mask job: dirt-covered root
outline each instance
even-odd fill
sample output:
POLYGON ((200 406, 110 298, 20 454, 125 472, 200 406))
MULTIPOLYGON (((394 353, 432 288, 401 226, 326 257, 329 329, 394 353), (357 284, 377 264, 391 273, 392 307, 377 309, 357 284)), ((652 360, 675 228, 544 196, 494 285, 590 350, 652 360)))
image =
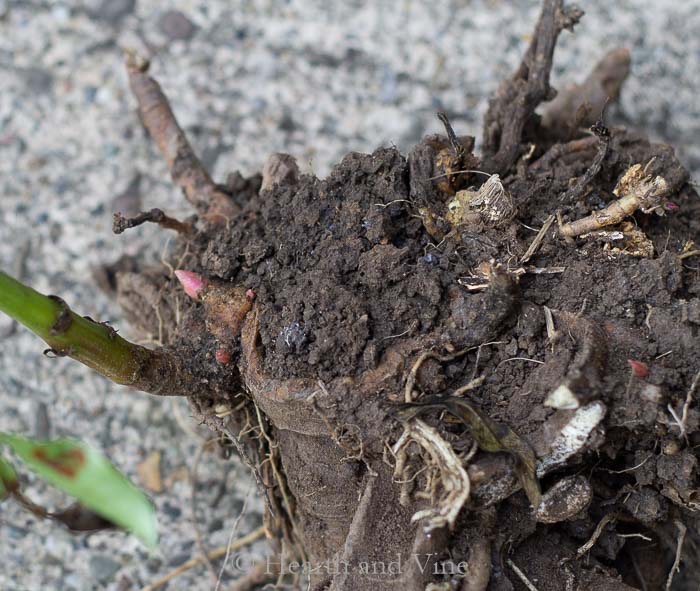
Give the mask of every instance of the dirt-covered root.
POLYGON ((626 51, 611 52, 576 90, 549 104, 541 121, 534 109, 554 96, 548 80, 556 37, 580 19, 580 10, 547 0, 520 68, 495 93, 484 122, 484 157, 474 155, 474 138, 458 136, 443 115, 446 134, 426 137, 406 158, 393 148, 346 156, 325 180, 301 174, 290 155, 274 154, 258 176, 229 175, 225 187, 215 184, 193 153, 158 84, 147 75, 145 64, 131 60, 128 73, 145 124, 198 216, 181 222, 156 211, 117 221, 119 230, 150 220, 178 233, 177 245, 160 270, 144 272, 126 264, 114 283, 128 315, 149 337, 183 360, 200 387, 190 398, 196 416, 232 439, 255 474, 268 506, 265 519, 275 551, 318 568, 309 576, 314 589, 528 589, 683 589, 697 587, 700 495, 697 343, 700 338, 700 276, 694 263, 700 206, 672 149, 602 122, 603 106, 618 95, 630 61, 626 51), (580 128, 595 118, 590 137, 580 128))

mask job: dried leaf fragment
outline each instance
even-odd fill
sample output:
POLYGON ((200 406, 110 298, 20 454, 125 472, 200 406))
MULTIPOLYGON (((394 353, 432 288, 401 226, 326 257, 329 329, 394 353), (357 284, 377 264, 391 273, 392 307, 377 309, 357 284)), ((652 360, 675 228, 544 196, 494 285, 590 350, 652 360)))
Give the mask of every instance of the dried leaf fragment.
POLYGON ((537 475, 541 477, 551 470, 563 464, 570 458, 585 449, 590 436, 602 421, 607 410, 603 402, 595 401, 587 405, 578 408, 568 421, 559 431, 550 444, 548 454, 540 459, 537 468, 537 475))
POLYGON ((145 460, 140 463, 136 466, 136 471, 140 481, 147 490, 158 493, 163 491, 163 485, 160 470, 161 452, 156 450, 149 453, 145 460))
POLYGON ((515 209, 511 195, 506 191, 498 175, 494 174, 477 190, 465 190, 457 192, 454 199, 448 203, 446 218, 454 226, 477 223, 481 222, 491 226, 497 226, 508 222, 515 216, 515 209))

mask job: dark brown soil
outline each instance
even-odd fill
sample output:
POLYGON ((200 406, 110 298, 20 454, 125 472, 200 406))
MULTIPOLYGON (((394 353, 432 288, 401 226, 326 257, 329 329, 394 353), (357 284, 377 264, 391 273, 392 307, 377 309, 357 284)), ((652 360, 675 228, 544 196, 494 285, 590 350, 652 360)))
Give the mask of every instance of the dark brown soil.
MULTIPOLYGON (((262 174, 246 180, 235 174, 219 191, 231 197, 226 224, 200 213, 196 233, 181 237, 182 268, 202 274, 218 293, 246 292, 249 303, 234 321, 212 311, 222 295, 187 302, 169 272, 117 272, 115 283, 132 320, 152 335, 160 333, 201 378, 202 392, 192 394, 193 406, 203 419, 231 434, 250 424, 270 438, 244 438, 276 514, 271 526, 285 541, 284 548, 315 563, 339 558, 353 565, 433 552, 432 561, 467 562, 469 577, 423 573, 413 563, 398 576, 324 573, 311 576, 315 589, 424 588, 429 582, 450 584, 444 589, 526 589, 523 576, 540 591, 568 589, 664 589, 676 552, 680 523, 688 527, 672 589, 697 589, 700 494, 697 451, 700 445, 697 378, 700 337, 700 257, 688 255, 700 235, 700 201, 672 150, 625 129, 611 128, 609 136, 591 135, 573 126, 564 140, 532 111, 552 94, 547 81, 556 36, 581 16, 548 0, 524 64, 494 97, 486 122, 485 154, 473 155, 473 138, 428 137, 406 157, 393 148, 346 156, 326 179, 298 175, 288 158, 275 157, 262 174), (396 461, 387 450, 403 433, 395 403, 404 399, 404 386, 419 354, 434 352, 419 369, 412 398, 449 394, 479 376, 484 381, 463 395, 488 418, 508 426, 534 449, 542 490, 578 475, 586 493, 545 497, 555 507, 547 517, 533 512, 520 488, 515 464, 506 447, 494 452, 470 429, 435 412, 423 416, 454 449, 466 454, 475 438, 481 449, 465 463, 473 491, 455 525, 426 534, 410 517, 440 499, 440 484, 426 500, 429 470, 415 478, 407 491, 391 468, 396 461), (636 163, 667 182, 665 215, 638 212, 596 234, 565 240, 554 222, 530 260, 522 260, 545 221, 558 212, 564 223, 583 218, 611 203, 619 179, 636 163), (496 172, 509 199, 494 210, 476 209, 455 223, 450 204, 461 189, 478 190, 496 172), (556 455, 563 428, 586 408, 601 416, 564 457, 556 455), (574 401, 545 406, 548 396, 564 384, 574 401), (579 552, 606 514, 608 519, 588 551, 579 552), (221 403, 239 410, 222 421, 221 403), (215 351, 231 353, 230 363, 216 362, 215 351), (153 307, 160 307, 161 327, 153 319, 153 307), (450 360, 451 352, 474 348, 450 360)), ((408 455, 409 478, 427 461, 415 446, 408 455)))

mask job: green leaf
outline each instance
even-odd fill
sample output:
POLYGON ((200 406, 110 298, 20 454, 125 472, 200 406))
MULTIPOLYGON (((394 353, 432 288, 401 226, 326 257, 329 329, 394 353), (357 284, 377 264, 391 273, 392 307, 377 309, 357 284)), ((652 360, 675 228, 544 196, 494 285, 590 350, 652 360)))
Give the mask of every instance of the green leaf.
POLYGON ((60 439, 49 441, 36 441, 16 435, 0 433, 0 443, 5 443, 33 470, 49 483, 63 490, 100 515, 137 536, 151 549, 157 545, 157 532, 155 511, 148 498, 124 476, 115 469, 107 459, 91 447, 71 439, 60 439))
POLYGON ((0 499, 4 498, 9 492, 16 489, 19 483, 17 476, 11 464, 0 455, 0 499))

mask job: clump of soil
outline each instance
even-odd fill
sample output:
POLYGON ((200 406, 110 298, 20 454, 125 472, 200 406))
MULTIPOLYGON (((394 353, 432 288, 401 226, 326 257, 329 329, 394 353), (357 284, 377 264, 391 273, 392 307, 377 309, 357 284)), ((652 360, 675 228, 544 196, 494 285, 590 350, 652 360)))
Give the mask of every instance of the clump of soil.
POLYGON ((278 550, 317 565, 335 563, 310 574, 313 589, 432 588, 449 589, 689 589, 698 584, 700 415, 698 411, 700 322, 699 201, 672 149, 625 129, 605 126, 600 117, 608 98, 616 99, 629 68, 629 55, 620 49, 608 55, 584 82, 536 115, 535 108, 554 97, 548 79, 556 36, 579 21, 581 12, 547 0, 520 69, 495 94, 484 124, 484 153, 475 155, 473 138, 456 136, 445 117, 446 135, 427 137, 406 156, 391 148, 346 156, 325 179, 300 174, 291 156, 273 155, 261 175, 246 179, 234 173, 224 185, 215 185, 195 158, 146 65, 131 61, 130 78, 145 124, 163 152, 176 181, 197 208, 199 216, 179 225, 149 218, 180 232, 178 264, 207 282, 197 300, 189 300, 169 270, 114 270, 119 296, 131 320, 179 354, 202 385, 190 398, 197 415, 242 444, 271 508, 267 523, 279 541, 278 550), (372 573, 362 571, 362 563, 388 564, 398 559, 400 567, 372 573), (460 388, 461 412, 444 401, 460 388))

